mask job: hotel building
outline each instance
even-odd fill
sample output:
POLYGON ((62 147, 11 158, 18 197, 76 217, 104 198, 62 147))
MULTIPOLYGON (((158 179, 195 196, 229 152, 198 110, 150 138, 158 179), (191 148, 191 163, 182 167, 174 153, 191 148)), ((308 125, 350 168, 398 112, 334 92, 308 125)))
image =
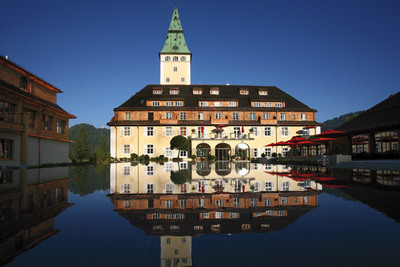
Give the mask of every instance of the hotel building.
POLYGON ((37 166, 50 163, 61 163, 68 162, 68 153, 70 141, 68 139, 69 119, 77 118, 57 105, 57 94, 62 92, 61 90, 21 67, 7 58, 0 56, 0 166, 20 167, 24 168, 28 165, 33 166, 37 166))
POLYGON ((296 135, 312 135, 320 133, 320 128, 316 120, 316 110, 309 107, 275 86, 235 85, 219 85, 191 84, 191 67, 192 55, 186 43, 177 7, 175 5, 165 45, 159 54, 160 64, 160 85, 148 85, 114 110, 114 116, 108 124, 110 128, 110 147, 111 157, 119 159, 129 157, 132 152, 140 155, 176 157, 178 152, 170 150, 170 141, 172 137, 179 135, 190 137, 190 152, 182 151, 180 157, 189 157, 194 154, 198 158, 206 157, 210 154, 216 156, 216 160, 227 160, 234 156, 241 159, 260 157, 262 153, 269 157, 273 153, 284 154, 288 151, 289 147, 264 147, 268 144, 287 140, 296 135))

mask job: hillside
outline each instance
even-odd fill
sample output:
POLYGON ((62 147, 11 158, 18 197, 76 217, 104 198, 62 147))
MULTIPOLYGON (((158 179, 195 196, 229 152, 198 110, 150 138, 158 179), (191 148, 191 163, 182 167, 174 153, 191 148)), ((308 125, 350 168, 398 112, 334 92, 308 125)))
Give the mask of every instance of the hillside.
MULTIPOLYGON (((89 138, 89 144, 90 152, 93 153, 97 147, 98 141, 101 135, 105 136, 106 142, 106 146, 108 150, 107 153, 109 153, 110 141, 110 130, 106 128, 97 128, 92 125, 85 123, 81 123, 83 124, 79 124, 72 126, 69 130, 69 139, 73 141, 77 141, 76 140, 80 127, 84 127, 85 128, 89 138)), ((70 155, 72 155, 72 150, 74 145, 73 142, 70 146, 70 155)))
POLYGON ((345 120, 355 116, 363 112, 364 111, 356 111, 358 112, 353 112, 345 114, 323 122, 324 124, 323 126, 322 124, 321 131, 323 132, 330 129, 335 129, 347 121, 345 120))

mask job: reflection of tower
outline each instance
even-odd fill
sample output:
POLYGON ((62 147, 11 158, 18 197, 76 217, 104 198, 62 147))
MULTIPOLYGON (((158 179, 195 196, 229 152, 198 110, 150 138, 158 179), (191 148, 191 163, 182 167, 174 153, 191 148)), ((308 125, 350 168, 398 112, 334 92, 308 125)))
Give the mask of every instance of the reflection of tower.
POLYGON ((161 250, 160 261, 160 266, 192 266, 192 259, 191 255, 192 243, 192 236, 161 236, 160 240, 161 250))

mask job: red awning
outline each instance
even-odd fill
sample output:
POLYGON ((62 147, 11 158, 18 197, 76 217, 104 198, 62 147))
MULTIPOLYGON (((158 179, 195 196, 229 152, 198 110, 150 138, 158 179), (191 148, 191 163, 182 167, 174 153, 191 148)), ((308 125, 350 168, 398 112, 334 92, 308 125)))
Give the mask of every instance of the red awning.
POLYGON ((315 142, 330 141, 336 140, 335 138, 325 137, 321 137, 314 139, 311 141, 315 142))
POLYGON ((294 143, 297 142, 306 141, 310 141, 306 138, 300 137, 295 136, 297 137, 294 137, 287 141, 288 142, 294 143))
POLYGON ((332 135, 344 134, 346 132, 335 130, 330 130, 326 131, 317 135, 317 136, 332 135))

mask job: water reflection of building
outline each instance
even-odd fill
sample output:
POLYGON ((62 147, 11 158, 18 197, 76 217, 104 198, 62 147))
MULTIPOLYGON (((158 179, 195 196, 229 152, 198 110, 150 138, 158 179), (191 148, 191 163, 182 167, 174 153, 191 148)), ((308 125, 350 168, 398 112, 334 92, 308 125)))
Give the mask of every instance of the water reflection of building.
POLYGON ((161 236, 161 266, 168 266, 175 263, 190 266, 192 261, 190 253, 192 247, 188 243, 192 236, 203 234, 238 233, 263 233, 282 229, 313 209, 318 205, 318 191, 322 188, 312 180, 299 182, 285 176, 290 171, 282 166, 260 165, 247 163, 235 164, 227 162, 214 164, 210 166, 201 162, 197 163, 197 168, 193 167, 186 162, 176 163, 169 162, 163 165, 156 164, 131 166, 130 164, 113 164, 110 168, 110 198, 114 204, 114 210, 131 222, 135 226, 145 231, 147 235, 156 235, 161 236), (171 172, 188 168, 187 182, 180 185, 175 184, 170 180, 171 172))
POLYGON ((32 169, 22 171, 16 170, 1 171, 0 191, 0 264, 4 264, 15 256, 29 249, 40 242, 56 233, 54 222, 55 217, 72 204, 68 204, 68 167, 62 168, 32 169))

